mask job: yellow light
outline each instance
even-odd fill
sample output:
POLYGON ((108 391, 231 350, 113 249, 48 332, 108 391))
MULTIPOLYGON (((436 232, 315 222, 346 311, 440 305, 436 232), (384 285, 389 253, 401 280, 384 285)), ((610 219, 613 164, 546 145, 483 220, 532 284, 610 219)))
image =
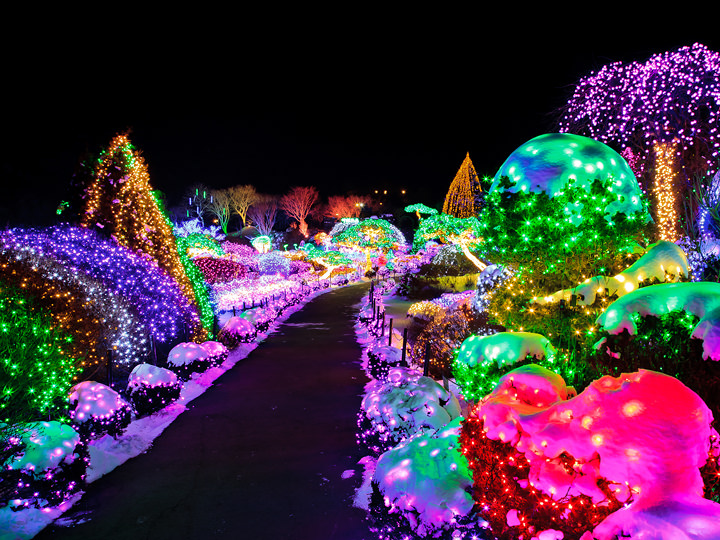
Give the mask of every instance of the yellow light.
POLYGON ((674 185, 677 173, 674 167, 674 157, 676 153, 677 142, 668 143, 656 143, 654 148, 656 161, 655 166, 655 179, 653 190, 657 203, 658 228, 661 239, 674 242, 678 239, 677 227, 677 216, 674 185))

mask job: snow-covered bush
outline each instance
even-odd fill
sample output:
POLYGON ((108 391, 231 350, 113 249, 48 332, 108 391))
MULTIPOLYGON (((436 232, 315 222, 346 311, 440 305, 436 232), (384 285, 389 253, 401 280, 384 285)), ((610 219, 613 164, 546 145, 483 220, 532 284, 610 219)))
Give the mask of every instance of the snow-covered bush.
POLYGON ((412 370, 400 367, 390 369, 386 381, 374 380, 366 385, 366 391, 358 417, 358 443, 375 453, 381 453, 419 432, 438 429, 460 415, 460 406, 456 396, 432 379, 412 370))
POLYGON ((151 414, 165 407, 179 398, 182 387, 182 383, 173 371, 144 363, 136 366, 130 374, 126 394, 139 417, 151 414))
POLYGON ((70 415, 72 425, 84 440, 88 440, 98 438, 105 434, 115 437, 121 434, 131 421, 132 413, 132 408, 115 390, 101 383, 93 381, 84 381, 72 387, 68 400, 71 404, 70 415))
POLYGON ((461 439, 475 482, 474 496, 482 517, 490 523, 495 537, 507 539, 551 529, 563 531, 566 538, 578 538, 591 529, 595 538, 608 539, 641 532, 648 524, 666 534, 695 519, 702 521, 704 538, 715 538, 720 530, 720 505, 702 499, 703 481, 700 470, 708 461, 712 440, 718 436, 711 426, 712 415, 699 396, 673 377, 657 372, 644 370, 615 377, 607 376, 595 381, 574 398, 561 377, 539 366, 529 364, 507 374, 463 424, 468 431, 461 439), (512 448, 504 452, 485 444, 484 437, 512 448))
POLYGON ((182 380, 188 380, 193 373, 201 373, 218 364, 218 358, 210 354, 207 349, 200 344, 192 342, 184 342, 178 344, 169 352, 167 361, 168 367, 178 375, 182 380))
POLYGON ((671 373, 700 396, 710 408, 715 418, 720 418, 720 343, 716 337, 720 330, 720 284, 705 282, 661 284, 643 288, 626 295, 611 304, 598 320, 599 330, 595 347, 589 359, 601 373, 609 374, 631 372, 641 368, 671 373))
POLYGON ((490 392, 495 386, 502 375, 515 368, 518 364, 530 361, 537 362, 544 359, 551 365, 557 352, 547 338, 538 334, 526 332, 500 332, 485 336, 473 335, 464 340, 460 347, 456 350, 452 368, 456 383, 461 387, 463 396, 468 400, 478 400, 490 392))
POLYGON ((241 316, 232 316, 223 327, 218 334, 218 340, 227 347, 231 349, 235 348, 241 343, 247 343, 253 340, 257 333, 255 326, 247 319, 241 316))
POLYGON ((218 242, 222 241, 225 237, 220 226, 213 225, 206 227, 204 226, 199 218, 195 218, 183 222, 173 227, 173 235, 180 237, 187 237, 192 235, 205 236, 218 242))
POLYGON ((10 440, 9 457, 2 465, 2 479, 0 493, 0 508, 9 505, 16 509, 32 506, 36 507, 55 506, 67 499, 83 487, 88 462, 87 449, 80 436, 71 426, 54 421, 48 422, 34 422, 22 425, 17 431, 17 435, 10 440))
POLYGON ((373 342, 365 350, 366 361, 363 367, 367 374, 374 379, 381 381, 387 381, 392 368, 399 367, 408 368, 407 361, 402 359, 402 350, 396 347, 378 344, 378 342, 373 342))
POLYGON ((473 500, 471 495, 472 475, 458 441, 461 418, 458 417, 444 427, 415 435, 379 457, 372 479, 374 492, 370 508, 382 538, 408 538, 412 537, 451 538, 453 531, 463 531, 470 534, 478 531, 478 524, 464 524, 473 507, 473 500))

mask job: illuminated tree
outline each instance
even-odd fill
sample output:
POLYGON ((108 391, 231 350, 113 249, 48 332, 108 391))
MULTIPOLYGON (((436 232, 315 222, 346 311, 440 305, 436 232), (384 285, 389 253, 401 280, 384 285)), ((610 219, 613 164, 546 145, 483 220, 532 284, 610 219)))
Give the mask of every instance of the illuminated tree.
POLYGON ((386 255, 390 250, 396 250, 405 245, 405 239, 400 231, 386 220, 380 219, 367 219, 347 228, 339 234, 333 237, 333 243, 363 252, 366 257, 365 273, 370 272, 372 268, 371 257, 374 252, 381 252, 386 255))
POLYGON ((572 96, 561 112, 559 131, 585 135, 607 144, 615 144, 628 159, 637 177, 646 188, 652 185, 661 238, 674 241, 678 235, 676 215, 679 210, 672 194, 686 191, 695 176, 710 176, 717 170, 720 147, 718 116, 720 109, 720 55, 695 42, 692 46, 652 56, 646 62, 612 63, 580 80, 572 96))
POLYGON ((210 192, 211 196, 207 211, 217 219, 219 224, 222 229, 224 234, 227 234, 227 229, 230 216, 230 198, 227 190, 211 190, 210 192))
POLYGON ((249 208, 261 198, 253 185, 237 185, 227 189, 227 191, 231 208, 242 220, 243 227, 246 225, 246 220, 249 208))
POLYGON ((327 206, 325 210, 325 215, 336 219, 347 218, 358 218, 363 208, 368 205, 368 197, 352 196, 333 196, 329 197, 327 206))
POLYGON ((253 205, 247 211, 247 217, 250 223, 263 235, 268 236, 272 233, 276 220, 278 205, 274 197, 267 195, 258 195, 258 197, 253 205))
POLYGON ((188 199, 187 213, 187 217, 197 217, 204 227, 204 217, 206 214, 211 212, 211 207, 213 200, 211 190, 203 184, 197 183, 187 190, 186 195, 188 199))
POLYGON ((149 184, 149 175, 143 158, 130 142, 126 134, 121 134, 114 137, 108 147, 100 155, 96 163, 94 179, 86 189, 84 195, 85 209, 81 217, 81 226, 101 231, 132 251, 140 251, 156 261, 159 267, 175 279, 186 297, 201 312, 200 323, 190 330, 196 339, 205 341, 212 326, 212 310, 208 313, 207 293, 200 273, 176 243, 171 224, 149 184), (187 272, 194 272, 200 276, 200 281, 192 281, 187 272))
POLYGON ((333 270, 352 263, 352 260, 341 252, 332 250, 326 251, 315 247, 311 244, 306 244, 301 249, 306 253, 309 260, 317 263, 325 267, 325 273, 319 277, 322 279, 329 278, 333 270))
POLYGON ((481 192, 480 181, 468 153, 462 163, 447 193, 443 206, 442 213, 462 218, 477 216, 481 208, 480 202, 481 192))
POLYGON ((314 187, 293 187, 288 193, 282 196, 279 202, 279 207, 291 218, 297 221, 300 232, 307 238, 308 234, 308 226, 305 220, 318 200, 318 190, 314 187))
POLYGON ((471 253, 470 249, 479 246, 482 241, 482 228, 479 220, 475 217, 461 218, 446 214, 437 214, 423 220, 413 239, 416 249, 428 241, 436 239, 444 243, 456 245, 471 262, 481 271, 488 266, 471 253))
POLYGON ((403 209, 407 212, 414 212, 419 220, 422 221, 423 217, 422 216, 423 214, 434 215, 438 214, 437 210, 433 208, 427 206, 421 203, 417 203, 412 205, 407 206, 403 209))

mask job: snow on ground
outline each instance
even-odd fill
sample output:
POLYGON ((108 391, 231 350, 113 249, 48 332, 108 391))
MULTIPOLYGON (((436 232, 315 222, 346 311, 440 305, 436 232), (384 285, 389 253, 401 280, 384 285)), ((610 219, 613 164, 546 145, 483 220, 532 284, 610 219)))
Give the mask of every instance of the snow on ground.
MULTIPOLYGON (((241 344, 231 351, 227 359, 219 366, 213 367, 202 373, 195 373, 184 385, 179 399, 167 407, 149 416, 133 420, 120 436, 116 438, 106 435, 89 444, 90 463, 87 473, 87 483, 95 481, 130 459, 143 453, 149 449, 155 439, 182 413, 187 409, 187 404, 210 388, 218 377, 242 360, 281 325, 289 316, 298 311, 310 300, 333 289, 329 288, 311 293, 299 303, 284 310, 282 316, 275 320, 266 332, 259 333, 253 343, 241 344)), ((15 512, 8 506, 0 509, 0 540, 27 540, 37 535, 40 531, 59 517, 81 499, 82 492, 57 507, 39 509, 29 508, 15 512)), ((220 314, 220 323, 229 318, 229 314, 220 314)))

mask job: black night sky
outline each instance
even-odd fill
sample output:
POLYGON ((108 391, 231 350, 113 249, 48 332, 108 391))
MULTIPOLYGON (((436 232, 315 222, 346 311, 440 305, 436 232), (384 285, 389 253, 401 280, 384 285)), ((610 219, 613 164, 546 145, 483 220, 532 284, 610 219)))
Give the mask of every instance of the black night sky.
POLYGON ((6 47, 4 118, 1 169, 4 196, 0 200, 0 227, 53 224, 55 207, 66 195, 75 165, 85 150, 96 151, 116 133, 129 129, 131 139, 147 161, 153 187, 166 193, 169 205, 179 203, 185 188, 198 181, 214 189, 250 183, 263 193, 282 194, 293 185, 315 185, 323 198, 350 192, 363 194, 375 189, 407 190, 408 201, 439 205, 467 151, 480 175, 493 175, 511 151, 533 137, 555 129, 555 111, 567 101, 578 79, 612 61, 643 61, 652 55, 698 42, 718 51, 716 33, 694 34, 694 27, 664 37, 653 31, 650 38, 586 35, 582 44, 545 31, 513 37, 503 30, 490 34, 460 18, 454 28, 436 32, 432 26, 414 27, 409 23, 404 34, 388 23, 353 31, 336 24, 328 28, 275 27, 266 21, 257 29, 248 19, 228 33, 226 28, 198 36, 183 26, 150 42, 122 36, 56 33, 42 36, 46 45, 39 53, 22 46, 6 47))

